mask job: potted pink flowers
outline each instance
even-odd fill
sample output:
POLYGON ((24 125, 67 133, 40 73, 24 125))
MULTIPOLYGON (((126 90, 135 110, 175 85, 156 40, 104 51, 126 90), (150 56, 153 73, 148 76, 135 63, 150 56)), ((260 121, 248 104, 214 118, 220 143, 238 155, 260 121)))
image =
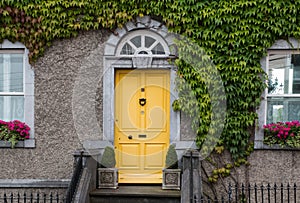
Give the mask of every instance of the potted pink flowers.
POLYGON ((11 143, 11 146, 13 149, 18 142, 18 141, 23 140, 31 138, 30 137, 29 130, 30 132, 30 127, 24 123, 18 120, 11 121, 7 122, 2 120, 0 120, 0 140, 7 141, 11 143))
POLYGON ((291 147, 295 148, 300 147, 300 122, 296 120, 295 121, 287 122, 283 122, 271 123, 263 126, 264 130, 264 143, 268 145, 272 145, 277 144, 281 146, 282 147, 291 147))

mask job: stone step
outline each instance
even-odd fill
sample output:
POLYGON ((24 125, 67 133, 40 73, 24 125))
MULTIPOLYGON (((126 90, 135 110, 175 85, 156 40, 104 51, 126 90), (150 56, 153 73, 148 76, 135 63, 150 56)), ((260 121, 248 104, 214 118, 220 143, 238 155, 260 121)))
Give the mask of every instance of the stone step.
POLYGON ((180 203, 181 193, 180 191, 172 190, 161 190, 161 186, 155 185, 119 185, 119 189, 99 189, 95 190, 90 193, 90 197, 91 203, 180 203))

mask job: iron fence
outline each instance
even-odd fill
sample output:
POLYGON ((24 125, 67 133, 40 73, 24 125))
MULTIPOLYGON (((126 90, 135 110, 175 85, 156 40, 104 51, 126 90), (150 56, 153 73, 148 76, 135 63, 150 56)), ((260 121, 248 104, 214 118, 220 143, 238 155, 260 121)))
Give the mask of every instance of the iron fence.
POLYGON ((16 193, 10 192, 12 193, 3 192, 5 193, 0 194, 0 203, 70 203, 73 201, 80 178, 84 167, 83 164, 83 152, 81 152, 80 156, 76 157, 75 161, 73 174, 69 185, 66 194, 53 193, 49 193, 49 194, 37 192, 33 193, 19 193, 21 192, 16 193))
POLYGON ((239 185, 229 185, 226 192, 221 195, 217 197, 212 198, 207 196, 202 196, 199 200, 193 199, 196 200, 192 203, 199 203, 197 202, 206 203, 272 203, 300 203, 300 198, 299 189, 296 184, 276 184, 256 185, 258 184, 250 185, 252 184, 246 185, 243 184, 239 185))
POLYGON ((27 194, 25 193, 21 194, 19 193, 15 194, 11 193, 7 194, 8 193, 3 193, 0 197, 0 202, 3 203, 64 203, 65 201, 65 196, 57 193, 53 194, 53 193, 47 194, 43 193, 45 194, 36 193, 34 195, 33 193, 27 194))

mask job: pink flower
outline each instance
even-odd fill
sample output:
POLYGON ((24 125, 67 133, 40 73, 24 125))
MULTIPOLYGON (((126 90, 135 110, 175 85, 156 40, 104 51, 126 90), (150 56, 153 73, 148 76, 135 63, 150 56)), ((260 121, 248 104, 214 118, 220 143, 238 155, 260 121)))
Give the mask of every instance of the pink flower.
POLYGON ((0 125, 7 125, 7 122, 6 122, 2 120, 0 120, 0 125))
POLYGON ((30 135, 29 133, 30 129, 30 127, 24 123, 18 120, 17 120, 6 122, 2 120, 0 120, 0 126, 1 124, 3 129, 3 126, 9 130, 8 135, 18 135, 19 137, 19 139, 28 139, 30 135))
POLYGON ((13 122, 9 122, 8 125, 8 129, 12 131, 13 131, 15 126, 13 122))

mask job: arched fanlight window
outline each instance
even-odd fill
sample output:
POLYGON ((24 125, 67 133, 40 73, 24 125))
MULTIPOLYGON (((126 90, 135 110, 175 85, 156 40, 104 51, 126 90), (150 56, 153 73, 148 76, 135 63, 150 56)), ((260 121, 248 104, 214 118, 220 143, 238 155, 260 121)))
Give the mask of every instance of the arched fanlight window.
POLYGON ((135 31, 129 34, 120 42, 118 51, 117 55, 122 56, 137 56, 141 55, 145 56, 146 55, 154 57, 157 56, 168 56, 169 54, 169 49, 167 44, 162 38, 162 37, 155 33, 150 31, 142 30, 138 30, 140 31, 135 31))

